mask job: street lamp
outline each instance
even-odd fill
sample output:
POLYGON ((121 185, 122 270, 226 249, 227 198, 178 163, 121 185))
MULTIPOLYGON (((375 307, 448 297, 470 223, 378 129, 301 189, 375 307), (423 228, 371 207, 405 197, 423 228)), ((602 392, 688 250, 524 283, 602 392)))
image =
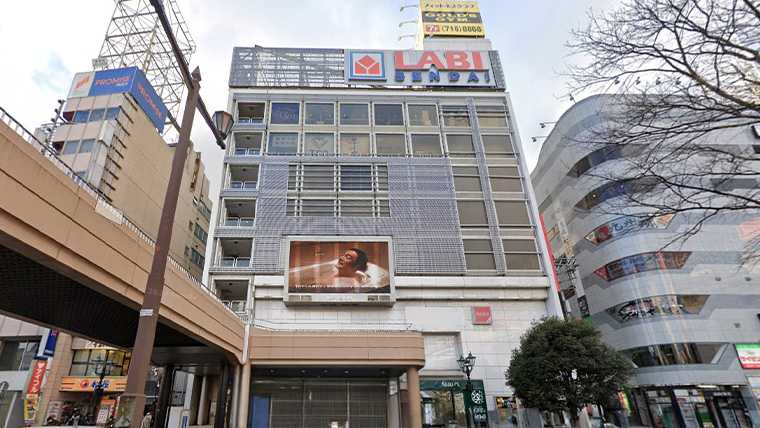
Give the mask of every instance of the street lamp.
POLYGON ((466 375, 467 381, 465 391, 465 407, 467 427, 469 428, 471 427, 470 414, 469 408, 467 405, 467 394, 469 394, 471 389, 471 381, 470 379, 472 370, 473 370, 476 358, 470 351, 467 356, 461 356, 457 361, 461 371, 466 375))
POLYGON ((222 139, 226 139, 234 123, 233 115, 225 111, 216 111, 213 115, 212 119, 215 127, 221 133, 222 139))

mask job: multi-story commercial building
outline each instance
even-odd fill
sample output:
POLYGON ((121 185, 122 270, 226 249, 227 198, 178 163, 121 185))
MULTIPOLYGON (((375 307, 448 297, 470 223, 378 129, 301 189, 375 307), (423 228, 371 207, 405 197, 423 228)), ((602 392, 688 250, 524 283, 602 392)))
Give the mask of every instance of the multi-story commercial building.
POLYGON ((507 425, 511 391, 503 378, 510 354, 531 322, 549 313, 560 313, 557 294, 550 291, 537 212, 498 55, 487 39, 427 40, 422 50, 413 51, 234 47, 229 85, 229 109, 236 118, 224 162, 218 216, 215 220, 209 285, 251 324, 250 361, 252 368, 250 426, 258 428, 330 426, 372 427, 465 426, 465 414, 471 413, 478 427, 507 425), (476 357, 470 390, 465 395, 466 381, 456 360, 470 352, 476 357))
MULTIPOLYGON (((165 142, 161 135, 166 119, 166 108, 140 70, 134 67, 76 74, 62 113, 65 123, 56 129, 50 140, 62 161, 69 165, 77 176, 98 191, 111 204, 102 206, 101 214, 119 222, 124 215, 145 234, 147 239, 156 239, 173 154, 174 146, 165 142)), ((106 404, 124 390, 129 362, 129 353, 60 333, 58 346, 47 339, 50 330, 0 315, 0 392, 0 422, 0 426, 17 427, 23 424, 23 393, 33 373, 35 357, 44 362, 45 385, 38 394, 39 400, 37 422, 43 422, 49 410, 57 417, 61 415, 64 407, 78 405, 85 409, 90 405, 93 388, 102 370, 107 370, 106 404), (50 345, 45 355, 45 346, 49 341, 50 345)), ((182 187, 176 213, 170 253, 174 260, 192 276, 200 280, 203 273, 212 204, 208 197, 209 182, 199 152, 189 153, 182 180, 182 187)))
MULTIPOLYGON (((605 341, 628 356, 636 367, 630 399, 632 411, 647 426, 722 427, 760 426, 756 388, 760 385, 758 309, 760 305, 760 290, 755 284, 760 278, 751 266, 740 264, 747 241, 757 227, 757 218, 750 215, 725 215, 709 222, 682 245, 663 246, 696 221, 687 214, 667 215, 645 225, 634 217, 601 213, 620 210, 618 203, 611 211, 598 209, 622 197, 625 186, 612 186, 600 178, 616 168, 626 168, 625 159, 638 152, 633 148, 601 147, 578 143, 594 129, 605 124, 612 105, 610 96, 594 96, 581 101, 564 113, 544 143, 532 177, 553 256, 560 268, 561 290, 568 310, 573 316, 589 319, 602 333, 605 341)), ((760 136, 748 127, 715 132, 692 143, 716 145, 728 150, 751 154, 760 152, 760 136)), ((724 184, 752 189, 759 184, 741 179, 724 184)))

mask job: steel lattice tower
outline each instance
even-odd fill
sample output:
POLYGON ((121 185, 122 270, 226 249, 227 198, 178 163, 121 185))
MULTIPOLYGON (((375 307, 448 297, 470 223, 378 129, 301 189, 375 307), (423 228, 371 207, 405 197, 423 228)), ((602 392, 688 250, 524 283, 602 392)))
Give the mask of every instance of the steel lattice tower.
MULTIPOLYGON (((93 60, 93 68, 98 69, 115 68, 133 66, 141 68, 174 117, 178 114, 185 87, 180 70, 166 35, 155 11, 149 0, 115 0, 116 6, 110 22, 98 57, 93 60)), ((172 28, 174 35, 187 62, 195 51, 196 46, 177 4, 177 0, 163 0, 164 7, 172 28)))

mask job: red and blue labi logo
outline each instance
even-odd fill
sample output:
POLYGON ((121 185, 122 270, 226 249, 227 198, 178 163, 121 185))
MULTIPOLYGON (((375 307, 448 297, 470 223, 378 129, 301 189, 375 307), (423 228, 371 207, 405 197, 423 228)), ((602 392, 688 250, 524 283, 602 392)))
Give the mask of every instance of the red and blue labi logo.
POLYGON ((378 51, 349 51, 347 57, 347 68, 349 80, 376 80, 385 81, 386 77, 384 56, 384 52, 378 51))

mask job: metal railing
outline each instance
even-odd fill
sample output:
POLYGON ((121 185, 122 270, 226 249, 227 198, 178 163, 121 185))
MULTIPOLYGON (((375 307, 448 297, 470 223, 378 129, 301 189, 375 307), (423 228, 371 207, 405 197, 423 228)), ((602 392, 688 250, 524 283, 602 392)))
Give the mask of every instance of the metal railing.
POLYGON ((249 228, 254 227, 255 219, 247 217, 240 218, 234 217, 229 217, 224 220, 223 227, 249 228))
POLYGON ((251 261, 250 257, 222 257, 219 266, 229 268, 246 268, 250 267, 250 261, 251 261))
POLYGON ((257 181, 231 181, 229 186, 227 190, 256 190, 257 186, 257 181))
POLYGON ((261 148, 235 148, 234 153, 234 155, 239 156, 256 156, 260 155, 261 150, 259 149, 261 148))
MULTIPOLYGON (((57 152, 53 147, 41 142, 19 122, 0 105, 0 119, 24 140, 36 149, 55 166, 96 200, 96 210, 105 212, 110 220, 124 226, 151 247, 155 249, 155 242, 152 237, 145 232, 118 209, 112 205, 102 194, 100 190, 78 176, 71 167, 59 158, 57 152)), ((171 256, 167 260, 177 271, 181 273, 194 285, 200 288, 213 298, 221 303, 220 299, 201 281, 171 256)))
POLYGON ((247 311, 246 304, 248 303, 244 300, 223 300, 222 303, 234 312, 237 313, 246 313, 247 311))
POLYGON ((250 124, 259 125, 264 123, 264 117, 238 117, 237 124, 250 124))

